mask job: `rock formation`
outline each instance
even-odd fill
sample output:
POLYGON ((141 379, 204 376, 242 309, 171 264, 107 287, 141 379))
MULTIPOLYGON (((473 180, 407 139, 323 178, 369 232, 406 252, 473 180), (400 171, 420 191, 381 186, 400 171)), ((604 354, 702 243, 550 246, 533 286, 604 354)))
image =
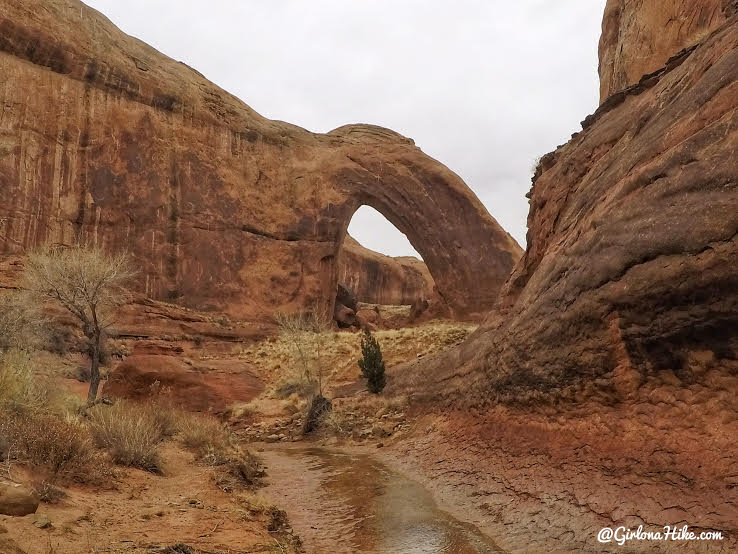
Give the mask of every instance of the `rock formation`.
POLYGON ((107 397, 143 400, 161 395, 174 405, 193 412, 223 413, 231 406, 240 403, 247 403, 263 391, 263 384, 246 368, 243 362, 234 361, 230 367, 191 367, 178 357, 165 355, 134 355, 119 364, 109 377, 104 386, 103 395, 107 397))
POLYGON ((103 16, 76 0, 0 0, 0 72, 3 76, 0 123, 0 252, 9 256, 44 243, 96 242, 114 250, 129 249, 141 268, 140 293, 200 309, 225 311, 238 318, 259 318, 324 302, 331 309, 338 276, 337 256, 353 213, 362 205, 373 206, 406 235, 423 256, 440 294, 458 315, 489 310, 521 251, 458 176, 420 151, 411 140, 388 130, 367 125, 349 125, 320 136, 284 122, 267 120, 187 66, 177 62, 119 31, 103 16))
POLYGON ((35 513, 39 505, 39 498, 34 492, 19 484, 0 480, 0 515, 14 516, 20 517, 35 513))
MULTIPOLYGON (((538 551, 552 546, 568 551, 614 551, 618 546, 596 544, 597 531, 607 525, 663 531, 663 525, 689 524, 690 528, 720 530, 729 538, 720 543, 689 543, 694 552, 729 551, 738 548, 738 452, 734 439, 738 434, 738 149, 738 15, 733 15, 687 51, 661 51, 666 66, 642 77, 636 84, 610 96, 568 143, 542 158, 531 189, 526 252, 504 287, 496 308, 471 338, 451 353, 396 370, 389 383, 398 389, 420 382, 429 398, 438 398, 445 406, 428 435, 406 445, 409 466, 426 468, 444 495, 460 495, 507 551, 538 551)), ((676 547, 632 542, 626 546, 634 552, 669 551, 676 547)), ((625 25, 623 53, 638 49, 640 39, 629 34, 625 25)), ((655 36, 662 30, 655 22, 644 36, 655 36)), ((651 2, 658 13, 672 2, 651 2)), ((709 2, 684 3, 685 12, 709 2)))
POLYGON ((415 257, 390 257, 365 248, 348 235, 339 256, 339 266, 338 279, 354 293, 359 302, 390 305, 410 305, 421 299, 427 299, 433 296, 434 281, 425 263, 415 257))
POLYGON ((617 390, 619 397, 628 397, 628 387, 660 371, 673 371, 686 382, 693 380, 693 357, 711 351, 716 361, 733 359, 738 347, 738 247, 738 166, 734 155, 738 144, 738 30, 735 16, 695 48, 672 59, 665 68, 611 99, 583 122, 583 129, 570 142, 542 158, 531 189, 526 252, 504 288, 497 311, 489 317, 480 341, 490 347, 486 373, 497 385, 515 384, 523 373, 543 387, 595 379, 613 372, 633 375, 634 383, 624 377, 617 390))
POLYGON ((734 13, 738 12, 738 3, 734 0, 673 0, 665 1, 643 0, 607 0, 599 49, 600 99, 603 103, 610 95, 637 83, 642 76, 660 69, 673 54, 702 40, 734 13))

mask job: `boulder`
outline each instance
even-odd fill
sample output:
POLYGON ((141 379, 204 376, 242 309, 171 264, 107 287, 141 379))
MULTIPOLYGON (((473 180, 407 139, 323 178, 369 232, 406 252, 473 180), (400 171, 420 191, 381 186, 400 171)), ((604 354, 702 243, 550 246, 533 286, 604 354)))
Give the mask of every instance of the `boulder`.
POLYGON ((16 516, 20 517, 35 513, 39 505, 39 498, 34 492, 19 484, 4 481, 0 481, 0 514, 10 516, 16 516))
POLYGON ((357 319, 356 314, 353 310, 342 304, 336 303, 334 310, 334 319, 340 328, 349 328, 357 325, 357 319))
POLYGON ((50 518, 44 514, 39 514, 34 518, 33 525, 40 529, 47 529, 53 526, 50 518))
POLYGON ((190 411, 222 413, 231 405, 252 400, 263 390, 263 385, 242 362, 240 368, 223 368, 207 367, 193 368, 179 358, 162 355, 133 355, 118 365, 110 375, 104 386, 103 395, 107 397, 140 400, 161 396, 176 405, 190 411))
POLYGON ((357 299, 355 295, 352 290, 342 283, 340 281, 337 287, 336 304, 341 304, 352 310, 356 313, 358 310, 357 299))

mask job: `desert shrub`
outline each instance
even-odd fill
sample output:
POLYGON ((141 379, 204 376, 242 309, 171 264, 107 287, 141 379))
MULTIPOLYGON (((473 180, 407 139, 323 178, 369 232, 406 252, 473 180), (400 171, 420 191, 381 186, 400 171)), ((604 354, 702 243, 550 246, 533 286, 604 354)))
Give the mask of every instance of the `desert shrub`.
POLYGON ((0 455, 4 461, 27 464, 35 468, 38 474, 45 474, 48 483, 73 481, 96 484, 101 483, 111 475, 106 458, 95 447, 89 432, 83 425, 77 422, 67 421, 55 415, 44 414, 0 412, 0 455))
POLYGON ((0 293, 0 352, 14 348, 31 349, 38 346, 44 334, 44 320, 37 306, 27 294, 13 291, 0 293))
POLYGON ((29 354, 17 349, 13 349, 0 355, 0 408, 13 411, 37 411, 43 408, 47 402, 50 393, 44 382, 39 380, 34 374, 33 366, 29 354))
POLYGON ((275 392, 275 397, 279 399, 284 399, 294 395, 304 398, 308 398, 314 396, 318 393, 319 386, 317 381, 306 379, 303 374, 291 376, 283 380, 278 386, 275 392))
POLYGON ((150 411, 136 404, 122 401, 111 406, 101 405, 94 406, 89 412, 90 419, 89 424, 94 439, 98 446, 108 451, 114 462, 120 465, 135 467, 156 473, 161 471, 161 463, 159 453, 159 448, 164 436, 160 425, 150 411))
POLYGON ((315 306, 312 310, 291 314, 277 314, 275 320, 279 327, 282 340, 288 344, 292 353, 293 364, 296 374, 292 376, 281 386, 277 390, 277 396, 284 398, 296 393, 311 397, 316 392, 322 396, 324 380, 327 376, 324 371, 323 356, 327 340, 331 330, 332 319, 323 307, 315 306))
POLYGON ((65 498, 66 498, 67 494, 64 490, 59 488, 49 481, 44 479, 34 485, 33 490, 38 496, 40 501, 47 504, 56 504, 65 498))
POLYGON ((200 462, 217 468, 215 475, 216 484, 225 491, 231 491, 237 488, 255 486, 264 474, 262 466, 258 459, 249 452, 242 449, 237 446, 231 434, 223 424, 211 417, 195 415, 187 415, 180 420, 180 438, 183 444, 194 453, 200 462))
POLYGON ((303 425, 303 434, 307 434, 310 433, 319 427, 324 417, 331 411, 332 407, 331 401, 321 395, 317 395, 310 401, 307 413, 303 425))
POLYGON ((355 422, 344 410, 338 409, 334 406, 332 410, 323 416, 323 425, 332 432, 337 435, 342 435, 352 432, 355 426, 355 422))
POLYGON ((372 336, 369 330, 365 328, 361 343, 362 358, 358 362, 362 374, 367 380, 367 388, 371 393, 376 394, 380 393, 386 385, 385 366, 380 346, 376 338, 372 336))

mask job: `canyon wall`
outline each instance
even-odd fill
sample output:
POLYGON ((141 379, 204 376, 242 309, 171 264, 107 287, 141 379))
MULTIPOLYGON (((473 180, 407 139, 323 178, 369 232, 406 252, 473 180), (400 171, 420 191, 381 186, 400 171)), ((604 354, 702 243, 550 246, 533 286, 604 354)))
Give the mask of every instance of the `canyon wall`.
POLYGON ((339 282, 348 287, 355 295, 358 302, 389 305, 410 305, 420 300, 427 300, 433 296, 434 282, 424 262, 414 257, 390 257, 365 248, 348 235, 339 256, 339 282))
MULTIPOLYGON (((738 15, 733 15, 688 50, 661 52, 670 61, 629 88, 610 95, 568 143, 542 158, 531 189, 526 252, 502 290, 498 305, 472 337, 450 353, 394 369, 388 394, 412 390, 417 404, 436 406, 437 417, 428 416, 427 432, 402 446, 403 462, 422 473, 445 496, 475 511, 476 521, 512 553, 544 550, 594 552, 623 551, 616 543, 599 544, 596 533, 605 526, 663 532, 666 525, 724 532, 723 541, 662 542, 630 541, 624 548, 633 552, 724 552, 738 549, 738 448, 738 211, 738 15)), ((623 51, 638 47, 639 39, 631 36, 623 51)), ((659 23, 646 34, 662 32, 659 23)), ((651 3, 666 9, 670 1, 651 3)))
POLYGON ((128 249, 141 269, 137 284, 142 294, 202 310, 224 311, 237 318, 265 318, 278 310, 289 311, 334 301, 338 274, 337 257, 352 215, 362 204, 374 207, 403 232, 422 255, 443 299, 457 315, 487 312, 522 250, 499 225, 462 180, 445 166, 422 153, 411 140, 388 130, 367 125, 346 126, 326 134, 315 134, 286 123, 267 120, 187 66, 122 33, 103 16, 76 0, 0 0, 0 103, 0 254, 6 261, 40 245, 93 242, 114 250, 128 249))
POLYGON ((673 54, 702 40, 734 13, 738 13, 738 2, 734 0, 607 0, 599 49, 600 99, 603 103, 610 95, 637 83, 642 76, 660 69, 673 54))

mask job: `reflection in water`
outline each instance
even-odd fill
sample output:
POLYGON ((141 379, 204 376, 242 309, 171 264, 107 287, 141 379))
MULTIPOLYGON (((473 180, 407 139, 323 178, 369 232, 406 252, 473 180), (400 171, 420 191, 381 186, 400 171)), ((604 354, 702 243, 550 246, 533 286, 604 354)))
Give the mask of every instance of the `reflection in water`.
POLYGON ((423 553, 464 554, 501 552, 490 539, 483 535, 476 527, 460 522, 438 509, 430 493, 419 484, 392 472, 367 455, 352 455, 319 448, 268 451, 262 454, 269 468, 269 493, 289 514, 296 531, 302 537, 309 552, 361 552, 417 554, 423 553))

